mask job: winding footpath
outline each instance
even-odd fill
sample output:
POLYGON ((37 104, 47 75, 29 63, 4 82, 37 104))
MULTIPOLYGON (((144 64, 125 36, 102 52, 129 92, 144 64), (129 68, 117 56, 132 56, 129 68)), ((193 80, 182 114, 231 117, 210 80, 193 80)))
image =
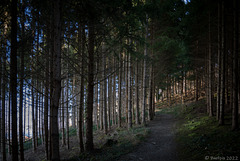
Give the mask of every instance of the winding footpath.
POLYGON ((174 139, 175 135, 175 129, 177 120, 172 115, 168 114, 158 114, 160 115, 156 115, 153 121, 149 122, 148 127, 150 130, 150 134, 148 138, 142 143, 138 146, 136 148, 133 152, 127 154, 127 155, 123 156, 118 160, 121 161, 177 161, 178 159, 177 160, 176 144, 174 139))

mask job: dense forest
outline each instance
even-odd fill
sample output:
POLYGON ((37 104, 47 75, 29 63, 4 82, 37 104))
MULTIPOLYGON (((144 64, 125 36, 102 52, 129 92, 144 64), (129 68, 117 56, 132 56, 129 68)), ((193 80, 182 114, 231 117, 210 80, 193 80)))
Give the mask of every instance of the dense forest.
POLYGON ((95 143, 95 133, 111 134, 112 129, 123 128, 130 130, 135 126, 145 126, 154 119, 159 103, 164 102, 169 107, 176 103, 184 105, 190 97, 192 101, 206 100, 202 109, 209 117, 215 117, 218 126, 224 126, 229 115, 231 126, 229 130, 235 131, 239 129, 239 90, 239 17, 240 5, 238 0, 95 0, 56 0, 52 1, 42 0, 1 0, 0 5, 0 106, 0 136, 1 140, 0 153, 0 160, 24 161, 27 157, 26 152, 37 153, 41 147, 45 160, 57 161, 61 159, 61 147, 71 151, 71 138, 74 132, 78 154, 93 152, 96 148, 95 143))

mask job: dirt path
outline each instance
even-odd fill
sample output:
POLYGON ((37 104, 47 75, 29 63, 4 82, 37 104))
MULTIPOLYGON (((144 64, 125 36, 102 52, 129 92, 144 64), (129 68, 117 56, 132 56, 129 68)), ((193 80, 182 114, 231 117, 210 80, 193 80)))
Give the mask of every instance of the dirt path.
POLYGON ((156 115, 155 119, 149 123, 148 127, 151 131, 149 136, 146 140, 146 141, 142 143, 139 146, 138 145, 134 151, 120 158, 119 161, 177 161, 176 145, 174 139, 175 132, 174 131, 176 125, 176 121, 172 115, 168 114, 158 114, 160 115, 156 115))

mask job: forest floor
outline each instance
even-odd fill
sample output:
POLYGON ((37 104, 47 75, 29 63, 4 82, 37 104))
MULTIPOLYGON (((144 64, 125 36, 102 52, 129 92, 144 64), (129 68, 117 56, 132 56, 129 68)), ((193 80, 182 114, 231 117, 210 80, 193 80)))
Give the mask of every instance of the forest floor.
MULTIPOLYGON (((59 146, 61 160, 70 161, 90 161, 88 160, 95 161, 110 161, 115 160, 121 156, 133 151, 136 146, 141 142, 145 140, 145 139, 149 134, 149 129, 140 125, 134 125, 132 129, 127 130, 127 124, 122 124, 123 128, 118 128, 116 125, 112 126, 107 135, 101 130, 94 130, 94 146, 95 150, 91 153, 79 153, 79 143, 77 134, 76 129, 71 129, 70 132, 69 144, 70 146, 68 150, 66 146, 62 146, 62 142, 60 139, 60 148, 59 146)), ((34 153, 32 148, 25 152, 25 161, 46 161, 44 145, 39 145, 34 153)), ((61 134, 60 137, 61 139, 61 134)), ((30 145, 31 147, 31 142, 30 145)))
POLYGON ((177 120, 175 118, 172 114, 157 114, 154 119, 153 121, 149 122, 147 128, 149 128, 150 132, 149 136, 147 138, 144 142, 137 146, 135 150, 132 152, 120 158, 119 161, 174 161, 178 160, 177 157, 175 138, 175 134, 176 130, 175 129, 177 120))
MULTIPOLYGON (((132 129, 127 130, 127 125, 123 125, 123 128, 119 128, 114 125, 106 136, 102 131, 94 131, 94 144, 96 150, 92 153, 79 153, 78 136, 77 138, 76 133, 70 137, 70 149, 66 149, 66 146, 60 146, 60 152, 61 160, 80 161, 115 161, 113 160, 122 161, 188 161, 219 160, 240 160, 240 130, 236 131, 231 131, 231 117, 230 113, 226 113, 224 126, 218 126, 218 123, 215 117, 209 117, 206 113, 206 103, 204 98, 196 102, 192 99, 183 105, 176 103, 170 107, 166 103, 158 103, 156 106, 157 111, 154 120, 148 122, 146 127, 139 125, 134 125, 132 129)), ((39 146, 34 154, 31 149, 25 152, 26 160, 31 161, 41 161, 45 160, 44 146, 39 146)), ((232 111, 227 109, 226 109, 226 111, 232 111)))
POLYGON ((219 126, 215 117, 209 117, 206 112, 206 103, 205 99, 200 99, 198 102, 193 99, 187 102, 183 105, 176 103, 170 107, 161 103, 157 104, 158 111, 153 121, 149 122, 149 127, 150 134, 143 143, 138 146, 130 153, 120 158, 119 161, 157 161, 190 161, 219 160, 240 160, 240 130, 232 131, 231 128, 231 109, 226 106, 225 121, 225 125, 219 126))
POLYGON ((193 100, 185 103, 184 105, 178 104, 173 105, 170 107, 161 108, 160 113, 173 114, 177 120, 175 137, 178 161, 190 161, 219 160, 240 160, 240 130, 232 131, 231 128, 231 111, 230 107, 226 107, 225 118, 225 125, 219 127, 216 117, 209 117, 207 113, 206 102, 205 98, 198 101, 193 100))
MULTIPOLYGON (((127 161, 133 160, 134 161, 159 161, 157 160, 166 161, 177 161, 177 156, 175 138, 175 128, 177 121, 173 114, 161 113, 158 112, 155 117, 152 121, 148 122, 146 127, 138 126, 134 126, 132 130, 128 130, 125 128, 115 128, 110 131, 108 135, 105 135, 99 130, 95 136, 95 145, 96 151, 90 154, 86 153, 83 153, 79 155, 78 140, 77 136, 70 137, 70 149, 68 150, 64 147, 61 146, 60 149, 61 160, 97 160, 108 161, 112 160, 127 161)), ((36 152, 32 152, 32 150, 26 151, 26 160, 31 161, 40 161, 45 160, 45 155, 44 148, 42 145, 38 147, 36 152)))

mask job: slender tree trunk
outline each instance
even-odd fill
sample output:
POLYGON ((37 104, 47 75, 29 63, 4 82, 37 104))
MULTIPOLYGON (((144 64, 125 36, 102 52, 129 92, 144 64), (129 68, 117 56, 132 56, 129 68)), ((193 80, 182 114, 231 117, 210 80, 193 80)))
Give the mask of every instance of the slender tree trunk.
MULTIPOLYGON (((7 117, 5 117, 6 111, 5 113, 6 105, 5 107, 6 101, 6 85, 7 81, 6 80, 7 76, 6 69, 6 45, 5 45, 4 48, 5 52, 3 52, 2 59, 3 63, 2 62, 1 67, 3 64, 2 74, 2 81, 1 85, 2 89, 2 101, 1 99, 2 103, 2 128, 1 126, 2 130, 1 140, 2 154, 2 160, 5 161, 6 161, 6 140, 5 136, 6 136, 5 132, 6 132, 5 118, 7 117)), ((6 40, 7 29, 7 25, 8 24, 4 23, 4 37, 6 40)), ((3 42, 6 44, 6 42, 6 41, 3 42)))
MULTIPOLYGON (((110 130, 111 124, 111 117, 112 119, 112 126, 114 123, 114 115, 113 117, 114 111, 116 109, 112 108, 112 118, 111 115, 111 109, 112 101, 111 103, 112 99, 111 100, 112 92, 112 77, 110 76, 108 76, 108 127, 110 130)), ((110 57, 108 60, 108 67, 110 67, 110 57)))
POLYGON ((94 91, 95 97, 95 104, 94 108, 95 112, 94 110, 95 120, 95 124, 98 131, 98 125, 99 127, 98 120, 98 84, 96 83, 94 91))
MULTIPOLYGON (((183 106, 184 102, 184 92, 183 94, 184 90, 184 73, 182 69, 181 76, 182 80, 180 81, 182 82, 181 85, 181 103, 183 106)), ((183 68, 183 65, 182 66, 183 68)))
MULTIPOLYGON (((67 80, 66 87, 66 116, 67 114, 66 120, 67 118, 66 122, 67 134, 66 132, 67 136, 67 149, 69 149, 69 74, 67 74, 67 78, 66 82, 67 80)), ((70 47, 69 43, 67 43, 67 57, 69 57, 70 47)), ((69 64, 67 61, 67 71, 69 71, 69 64)), ((70 24, 68 22, 68 29, 70 28, 70 24)), ((70 41, 70 34, 68 34, 68 38, 70 41)))
POLYGON ((205 57, 205 86, 206 100, 207 110, 207 114, 209 114, 209 80, 208 77, 209 79, 208 74, 209 69, 208 71, 209 64, 208 66, 208 52, 204 53, 206 54, 205 57))
POLYGON ((126 90, 125 105, 126 105, 125 112, 126 123, 128 123, 128 103, 129 105, 128 100, 129 94, 128 96, 129 93, 128 92, 129 88, 128 88, 130 85, 128 81, 128 69, 129 65, 128 60, 129 55, 126 54, 125 57, 126 55, 125 59, 126 65, 125 69, 126 71, 124 74, 126 75, 125 79, 126 85, 125 92, 126 90))
POLYGON ((39 97, 38 92, 38 77, 37 75, 36 89, 36 93, 35 91, 36 96, 35 111, 35 126, 34 124, 35 128, 35 136, 36 134, 35 138, 36 144, 36 148, 38 145, 38 110, 39 106, 38 105, 39 99, 38 95, 39 97))
MULTIPOLYGON (((174 100, 176 88, 176 81, 174 76, 173 79, 172 83, 173 82, 172 84, 173 88, 173 100, 174 100)), ((149 85, 149 89, 150 91, 150 87, 149 85)), ((150 81, 149 84, 150 86, 150 81)), ((150 94, 149 97, 150 99, 150 94)), ((150 68, 151 68, 151 67, 150 66, 150 68)), ((151 76, 151 73, 150 74, 151 76)), ((151 79, 151 78, 150 77, 150 79, 151 79)))
MULTIPOLYGON (((31 66, 32 77, 31 82, 31 89, 32 105, 32 143, 33 151, 35 152, 37 147, 36 146, 36 133, 35 128, 36 128, 35 124, 36 126, 35 121, 35 88, 34 88, 35 86, 34 75, 35 77, 34 72, 34 62, 33 64, 34 60, 34 46, 33 44, 31 51, 32 55, 31 56, 32 61, 31 66)), ((32 32, 32 36, 35 37, 35 28, 32 32)), ((34 24, 33 26, 35 27, 34 24)), ((33 41, 32 43, 34 43, 33 41)))
POLYGON ((68 90, 69 86, 69 82, 68 84, 69 80, 68 77, 66 81, 67 81, 66 85, 67 83, 66 92, 66 116, 67 114, 66 118, 66 122, 67 134, 66 132, 67 140, 67 149, 69 149, 69 108, 68 99, 69 95, 68 92, 69 88, 68 90))
POLYGON ((18 146, 17 127, 17 0, 12 0, 11 7, 11 44, 10 63, 10 85, 11 99, 12 125, 12 160, 14 161, 18 161, 18 146))
POLYGON ((186 76, 187 78, 187 72, 184 72, 184 90, 185 98, 187 95, 187 91, 188 93, 187 88, 187 81, 186 76))
MULTIPOLYGON (((113 96, 112 102, 112 106, 113 118, 113 123, 115 126, 116 122, 116 91, 115 93, 116 89, 116 75, 114 72, 113 77, 113 92, 112 96, 113 96)), ((115 58, 114 60, 114 65, 115 63, 115 58)), ((115 69, 115 66, 114 67, 115 69)))
POLYGON ((11 94, 9 90, 8 106, 8 114, 7 112, 8 116, 8 154, 11 155, 12 154, 12 150, 11 137, 10 132, 11 134, 11 121, 12 123, 11 118, 11 94))
POLYGON ((96 77, 95 81, 94 94, 94 107, 93 111, 94 115, 94 123, 96 127, 97 131, 99 127, 97 126, 99 126, 98 123, 98 61, 96 61, 95 68, 96 77))
POLYGON ((197 69, 195 69, 196 80, 194 81, 196 82, 195 87, 196 91, 195 89, 195 101, 198 101, 199 97, 198 92, 199 94, 199 82, 198 78, 199 80, 198 76, 199 78, 197 69))
MULTIPOLYGON (((35 139, 36 143, 36 148, 38 145, 38 113, 39 105, 38 107, 39 103, 38 105, 39 101, 39 92, 38 94, 39 86, 39 77, 37 73, 36 75, 36 94, 35 92, 36 96, 35 112, 35 135, 36 135, 35 137, 36 141, 35 139)), ((37 46, 36 58, 36 62, 40 61, 39 60, 39 25, 38 23, 37 34, 37 44, 36 48, 37 46)), ((38 70, 38 66, 36 64, 35 68, 37 72, 38 70)), ((39 15, 37 15, 37 19, 39 19, 39 15)))
MULTIPOLYGON (((27 103, 28 107, 28 117, 27 115, 28 121, 27 120, 28 124, 28 136, 30 136, 30 129, 29 131, 30 127, 30 112, 29 103, 27 103)), ((25 99, 25 101, 26 101, 26 100, 25 99)))
MULTIPOLYGON (((97 131, 99 128, 99 113, 98 108, 99 110, 98 106, 99 108, 98 103, 98 96, 99 98, 98 91, 98 83, 99 85, 98 80, 98 74, 97 74, 96 75, 97 80, 96 78, 95 93, 95 123, 97 127, 97 131)), ((98 64, 99 64, 97 61, 96 66, 96 70, 95 68, 96 72, 96 73, 98 73, 98 64)))
MULTIPOLYGON (((45 59, 45 88, 44 93, 45 91, 44 96, 44 129, 45 145, 45 152, 47 160, 49 159, 48 150, 48 105, 49 97, 48 99, 49 93, 49 59, 50 53, 48 52, 50 52, 49 48, 48 48, 45 59)), ((48 33, 47 37, 48 41, 47 43, 49 44, 50 38, 50 30, 48 27, 47 35, 48 33)))
POLYGON ((58 161, 60 160, 59 151, 59 136, 58 119, 58 115, 59 101, 61 93, 61 19, 60 15, 61 11, 61 7, 60 0, 56 0, 53 5, 54 15, 54 41, 53 66, 53 92, 51 105, 52 113, 51 118, 52 122, 50 123, 52 124, 51 129, 51 139, 52 137, 51 147, 52 155, 51 160, 54 161, 58 161))
POLYGON ((122 90, 123 92, 122 97, 123 95, 122 100, 122 112, 123 118, 126 112, 126 101, 124 101, 124 99, 126 96, 126 81, 125 83, 126 77, 126 64, 125 59, 126 55, 125 52, 123 52, 122 61, 123 64, 122 69, 123 70, 122 75, 122 81, 123 81, 125 86, 123 86, 122 90))
MULTIPOLYGON (((22 43, 21 48, 22 49, 21 54, 21 58, 20 81, 20 94, 19 111, 19 134, 20 152, 20 160, 23 161, 24 161, 24 154, 23 137, 23 94, 24 76, 24 63, 25 43, 22 43)), ((25 17, 25 5, 23 0, 22 3, 22 14, 23 16, 21 20, 22 34, 22 40, 24 40, 25 36, 25 23, 24 25, 25 17)))
MULTIPOLYGON (((53 18, 54 20, 53 12, 51 12, 50 19, 51 20, 50 27, 50 42, 49 40, 50 48, 50 97, 49 97, 50 99, 49 118, 48 118, 50 123, 49 134, 49 158, 51 161, 52 157, 52 139, 51 135, 52 127, 53 126, 52 123, 52 119, 51 119, 53 111, 52 107, 53 99, 53 92, 54 88, 53 86, 54 82, 52 81, 54 81, 53 76, 54 76, 53 72, 54 60, 53 61, 54 57, 54 31, 53 33, 54 29, 54 23, 53 18)), ((52 6, 53 8, 53 4, 52 2, 52 6)))
POLYGON ((132 116, 132 120, 136 121, 135 116, 135 102, 134 95, 133 95, 135 90, 134 83, 134 78, 135 80, 134 75, 134 67, 132 62, 131 67, 131 74, 132 72, 131 77, 131 98, 132 102, 131 100, 132 107, 132 111, 131 112, 132 116))
POLYGON ((136 59, 135 75, 135 80, 136 78, 135 83, 135 97, 136 101, 135 99, 136 105, 136 122, 134 123, 139 124, 140 124, 139 108, 139 73, 138 75, 139 71, 138 70, 139 66, 138 59, 136 59))
MULTIPOLYGON (((26 101, 26 97, 24 100, 24 107, 23 105, 24 109, 23 118, 24 118, 23 125, 24 123, 23 129, 24 129, 23 131, 24 135, 23 133, 24 138, 23 136, 23 142, 25 142, 26 130, 26 112, 27 108, 26 101)), ((25 97, 27 94, 26 89, 26 85, 25 87, 24 93, 25 97)))
POLYGON ((101 79, 104 79, 103 84, 103 101, 102 99, 103 103, 103 122, 104 128, 104 132, 106 135, 108 131, 107 116, 107 87, 106 72, 106 62, 105 47, 103 43, 103 60, 102 65, 103 73, 102 77, 104 77, 101 79))
POLYGON ((233 107, 232 114, 232 130, 235 130, 239 128, 239 126, 238 119, 239 121, 238 114, 239 110, 238 99, 239 78, 238 71, 238 60, 239 38, 239 19, 238 14, 239 8, 239 4, 238 0, 234 0, 234 30, 233 28, 234 34, 234 49, 233 54, 234 52, 233 59, 233 104, 232 109, 233 107))
POLYGON ((221 72, 221 89, 220 106, 219 121, 219 125, 224 125, 224 117, 225 101, 225 15, 224 0, 222 0, 222 18, 221 27, 222 25, 221 30, 222 35, 221 44, 221 53, 222 51, 221 58, 221 67, 222 65, 221 72))
POLYGON ((209 90, 208 88, 209 92, 209 116, 212 117, 213 115, 213 99, 212 84, 212 54, 211 39, 211 19, 210 10, 209 12, 209 34, 208 32, 209 36, 208 34, 209 38, 209 66, 208 71, 209 69, 208 75, 209 73, 209 82, 208 80, 209 86, 209 90))
POLYGON ((153 66, 152 69, 152 120, 154 118, 155 114, 155 109, 156 97, 156 93, 155 90, 156 92, 155 83, 155 78, 154 80, 155 76, 155 72, 153 66))
POLYGON ((93 105, 93 96, 94 78, 94 27, 93 18, 90 18, 88 26, 88 59, 89 57, 88 65, 88 86, 87 101, 86 126, 86 151, 91 151, 94 149, 93 140, 93 131, 92 129, 93 125, 92 121, 93 105))
POLYGON ((75 84, 76 80, 76 76, 74 74, 73 79, 72 85, 73 83, 72 88, 72 94, 74 98, 71 99, 73 99, 72 114, 72 126, 75 130, 76 126, 76 91, 75 90, 76 86, 76 82, 75 84))
POLYGON ((149 101, 150 115, 150 120, 153 120, 154 112, 154 107, 153 109, 154 104, 153 106, 154 98, 154 94, 153 90, 154 92, 153 79, 154 79, 153 76, 153 67, 151 63, 150 68, 150 73, 149 86, 150 84, 149 89, 149 101))
MULTIPOLYGON (((63 88, 61 92, 61 101, 62 99, 61 103, 61 107, 62 111, 61 112, 61 116, 59 117, 62 117, 61 122, 62 120, 61 124, 62 122, 62 146, 65 146, 66 145, 65 130, 65 114, 64 99, 65 97, 64 92, 64 88, 63 88)), ((62 83, 62 87, 64 87, 64 82, 65 81, 60 82, 62 83)))
MULTIPOLYGON (((227 49, 226 51, 225 58, 225 86, 224 84, 225 88, 225 110, 228 106, 229 108, 228 104, 229 100, 228 101, 229 96, 228 98, 229 89, 228 86, 229 88, 229 84, 228 80, 230 79, 226 79, 229 77, 228 73, 229 65, 228 67, 229 63, 228 65, 229 61, 229 58, 227 53, 227 49)), ((225 44, 227 45, 227 41, 225 44)), ((230 48, 229 50, 231 50, 230 48)))
MULTIPOLYGON (((123 54, 119 53, 119 74, 118 78, 119 76, 118 89, 118 127, 121 127, 121 108, 122 102, 121 100, 122 96, 121 91, 122 93, 122 85, 121 80, 122 82, 122 55, 123 54)), ((114 84, 114 88, 116 85, 117 84, 114 84)))
MULTIPOLYGON (((1 98, 0 103, 0 160, 2 160, 2 143, 1 145, 2 138, 2 134, 4 135, 6 135, 2 133, 2 121, 3 123, 2 116, 2 102, 3 104, 2 100, 2 96, 3 98, 5 95, 3 97, 2 93, 2 81, 3 77, 2 72, 2 63, 3 65, 2 58, 2 54, 6 54, 5 53, 1 53, 0 56, 0 100, 1 98)), ((0 41, 1 47, 3 43, 1 42, 3 41, 0 41)))
POLYGON ((221 94, 221 1, 218 1, 218 71, 217 69, 218 73, 217 88, 217 100, 216 115, 216 119, 219 120, 220 110, 220 102, 221 98, 219 97, 221 97, 220 92, 221 94))
POLYGON ((85 59, 84 61, 85 45, 85 28, 84 30, 83 25, 79 26, 79 31, 81 34, 81 68, 80 72, 81 70, 80 91, 80 99, 79 116, 79 140, 80 152, 84 152, 83 133, 83 117, 84 101, 84 73, 85 75, 84 71, 84 67, 85 63, 84 64, 85 59))
POLYGON ((131 57, 132 56, 128 55, 128 129, 132 128, 132 97, 131 90, 132 92, 131 79, 131 57))
MULTIPOLYGON (((146 64, 147 50, 147 45, 145 42, 144 51, 144 58, 143 62, 144 60, 143 64, 144 62, 143 67, 143 76, 142 80, 143 82, 142 97, 142 123, 145 127, 146 124, 145 115, 146 97, 146 86, 147 76, 146 72, 147 68, 146 64)), ((147 40, 148 34, 148 26, 147 22, 146 23, 145 28, 145 41, 147 40)), ((148 18, 146 18, 146 21, 149 21, 148 20, 148 18)))
MULTIPOLYGON (((152 117, 152 65, 150 65, 149 72, 149 109, 148 113, 149 117, 148 115, 149 119, 150 120, 154 119, 152 117)), ((174 94, 176 92, 173 92, 173 96, 174 94)))
MULTIPOLYGON (((196 67, 195 71, 196 81, 195 79, 196 84, 195 89, 196 89, 195 92, 195 101, 198 101, 199 97, 198 92, 199 94, 199 82, 198 84, 199 80, 198 71, 196 67)), ((197 50, 196 48, 197 52, 196 55, 198 55, 199 51, 199 40, 197 40, 196 45, 197 50)))
POLYGON ((44 133, 44 82, 42 82, 41 85, 41 91, 42 89, 41 93, 42 91, 41 98, 41 107, 40 111, 41 115, 40 114, 41 120, 40 118, 41 127, 40 125, 41 134, 40 132, 41 138, 41 144, 43 147, 45 142, 44 138, 45 140, 44 133))

